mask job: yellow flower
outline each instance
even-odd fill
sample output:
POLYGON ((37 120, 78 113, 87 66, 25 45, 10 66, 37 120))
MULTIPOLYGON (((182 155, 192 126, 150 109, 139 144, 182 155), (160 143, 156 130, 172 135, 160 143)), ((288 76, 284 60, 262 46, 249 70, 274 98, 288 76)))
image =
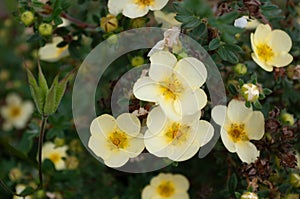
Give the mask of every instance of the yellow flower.
POLYGON ((108 8, 110 13, 116 16, 117 15, 122 12, 123 15, 130 18, 136 18, 144 16, 151 10, 153 11, 156 10, 161 10, 168 2, 168 0, 121 0, 123 1, 117 0, 109 0, 108 3, 108 8))
MULTIPOLYGON (((17 184, 15 188, 16 190, 17 195, 18 194, 22 193, 22 190, 23 192, 26 188, 27 187, 23 184, 18 184, 18 186, 17 184)), ((13 199, 32 199, 33 197, 32 196, 28 196, 24 197, 13 196, 13 199)))
POLYGON ((155 19, 156 20, 158 24, 162 24, 162 28, 170 28, 175 26, 179 26, 182 24, 175 19, 176 13, 166 13, 166 14, 163 12, 159 10, 158 11, 154 11, 154 15, 155 19))
POLYGON ((49 142, 45 142, 42 149, 42 160, 48 159, 52 161, 57 171, 58 170, 62 170, 66 168, 65 162, 64 159, 65 158, 67 157, 67 153, 65 152, 69 149, 68 148, 67 146, 56 147, 54 143, 49 142))
POLYGON ((293 57, 288 53, 292 47, 292 43, 291 39, 288 34, 281 30, 271 30, 271 26, 267 25, 260 24, 256 29, 255 33, 251 33, 251 45, 254 52, 251 55, 253 60, 261 67, 265 70, 270 72, 273 71, 273 67, 283 67, 289 65, 293 61, 293 57))
POLYGON ((166 174, 162 173, 157 176, 151 179, 150 185, 148 185, 143 189, 142 194, 142 199, 189 199, 189 196, 187 192, 189 188, 189 182, 186 177, 180 174, 166 174))
POLYGON ((64 40, 60 37, 54 37, 52 43, 49 43, 44 46, 45 47, 40 48, 38 53, 41 60, 51 62, 55 62, 61 59, 62 58, 69 56, 68 45, 64 46, 65 47, 58 48, 57 45, 58 44, 64 40))
POLYGON ((200 111, 207 103, 207 97, 204 91, 200 88, 206 80, 207 76, 207 72, 203 63, 197 59, 192 57, 187 57, 180 60, 178 62, 175 56, 169 52, 165 51, 159 51, 150 56, 151 65, 149 71, 149 77, 143 77, 137 80, 138 81, 134 84, 133 91, 135 97, 141 100, 158 103, 166 115, 173 120, 180 120, 183 116, 192 115, 200 111))
POLYGON ((117 29, 118 27, 118 21, 116 17, 113 15, 109 14, 105 17, 102 17, 100 20, 100 25, 102 29, 106 32, 111 32, 117 29))
POLYGON ((123 113, 115 119, 115 118, 107 114, 102 115, 93 120, 90 127, 91 136, 89 139, 88 146, 93 152, 97 156, 102 158, 107 166, 112 167, 120 167, 124 165, 128 162, 129 158, 133 158, 138 156, 144 149, 144 143, 140 131, 141 125, 139 119, 135 115, 127 113, 123 113))
POLYGON ((146 148, 149 152, 159 157, 166 157, 174 161, 183 161, 187 160, 191 158, 198 152, 199 148, 209 142, 213 135, 214 130, 212 126, 209 122, 203 120, 199 120, 200 116, 200 113, 190 118, 185 118, 181 121, 174 121, 167 118, 160 107, 156 107, 150 111, 147 119, 147 123, 148 129, 144 136, 144 140, 146 148))
POLYGON ((259 155, 259 152, 254 144, 251 143, 250 140, 259 140, 263 137, 264 133, 264 118, 263 114, 259 111, 253 111, 252 108, 248 108, 245 106, 245 102, 233 99, 227 107, 220 105, 213 108, 212 113, 212 117, 216 123, 221 126, 221 138, 225 146, 230 152, 234 153, 236 152, 239 157, 242 161, 247 163, 251 163, 255 161, 259 155))
POLYGON ((2 116, 4 120, 3 129, 7 131, 12 129, 14 127, 18 129, 21 129, 25 127, 27 123, 33 112, 34 108, 33 103, 29 101, 22 102, 22 100, 18 95, 13 93, 14 94, 9 94, 6 98, 6 105, 2 107, 1 106, 0 112, 1 110, 1 116, 2 116))

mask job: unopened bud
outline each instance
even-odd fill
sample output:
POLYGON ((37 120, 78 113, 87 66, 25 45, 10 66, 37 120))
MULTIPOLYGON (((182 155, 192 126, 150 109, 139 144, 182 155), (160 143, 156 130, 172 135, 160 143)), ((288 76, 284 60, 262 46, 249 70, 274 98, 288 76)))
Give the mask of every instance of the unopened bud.
POLYGON ((234 71, 236 74, 241 76, 246 74, 247 72, 247 68, 245 64, 243 64, 239 63, 234 66, 234 71))
POLYGON ((27 26, 31 25, 34 21, 34 14, 30 11, 26 11, 22 13, 21 16, 21 21, 27 26))
POLYGON ((144 65, 144 58, 140 56, 136 56, 132 58, 131 61, 131 65, 135 67, 138 66, 142 65, 143 63, 144 65))
POLYGON ((100 27, 106 32, 111 32, 117 29, 118 27, 118 21, 116 17, 113 15, 109 14, 105 17, 102 17, 100 20, 100 27))
POLYGON ((288 113, 282 113, 281 116, 281 120, 285 123, 289 125, 293 125, 295 122, 293 115, 288 113))
POLYGON ((38 27, 39 33, 43 36, 49 36, 51 35, 53 30, 52 25, 46 23, 42 23, 41 25, 40 23, 39 29, 38 27))
POLYGON ((241 93, 244 98, 248 101, 251 102, 255 102, 259 97, 259 89, 256 85, 249 83, 248 84, 244 84, 241 89, 241 93))

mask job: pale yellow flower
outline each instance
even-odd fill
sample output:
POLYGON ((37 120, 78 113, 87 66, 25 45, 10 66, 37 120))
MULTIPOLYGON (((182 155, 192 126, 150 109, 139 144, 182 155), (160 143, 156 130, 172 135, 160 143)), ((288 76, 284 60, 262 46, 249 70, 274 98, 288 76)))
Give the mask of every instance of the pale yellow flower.
POLYGON ((256 29, 255 33, 251 33, 251 44, 253 52, 251 55, 253 60, 261 67, 265 70, 269 72, 273 71, 273 67, 283 67, 289 65, 293 60, 293 56, 288 53, 292 46, 292 41, 288 34, 281 30, 275 29, 277 30, 271 30, 271 26, 267 25, 260 24, 256 29))
POLYGON ((65 57, 69 56, 68 45, 64 46, 65 47, 58 48, 57 45, 58 44, 64 40, 60 37, 54 37, 52 43, 49 43, 47 44, 43 47, 39 49, 38 53, 41 60, 51 62, 55 62, 65 57))
POLYGON ((139 119, 135 115, 127 113, 123 113, 115 119, 115 118, 107 114, 102 115, 93 120, 90 127, 91 136, 89 139, 88 146, 93 152, 97 156, 102 158, 107 166, 112 167, 120 167, 126 164, 129 160, 129 158, 133 158, 138 156, 144 149, 144 143, 142 138, 143 136, 140 132, 141 125, 139 119))
POLYGON ((21 129, 25 127, 34 110, 33 102, 29 101, 22 102, 22 100, 17 94, 13 93, 9 94, 6 98, 6 105, 2 107, 1 106, 0 112, 1 110, 1 116, 2 116, 4 120, 3 129, 7 131, 12 129, 14 127, 18 129, 21 129))
MULTIPOLYGON (((23 184, 18 184, 17 186, 16 184, 15 190, 16 188, 16 193, 19 194, 21 194, 26 188, 27 187, 23 184)), ((13 199, 31 199, 34 197, 30 196, 22 197, 17 196, 13 196, 13 199)))
POLYGON ((108 8, 110 13, 116 16, 120 13, 130 18, 136 18, 144 16, 151 10, 151 11, 160 10, 168 3, 168 0, 121 0, 123 1, 117 0, 109 0, 108 3, 108 8))
POLYGON ((182 24, 175 19, 176 13, 171 13, 173 12, 167 13, 162 12, 164 11, 157 10, 159 11, 154 11, 154 15, 155 19, 158 23, 158 24, 162 24, 162 28, 170 28, 175 26, 179 26, 182 24))
POLYGON ((259 140, 263 137, 264 133, 264 118, 263 114, 259 111, 253 111, 252 108, 248 108, 245 106, 245 102, 232 99, 229 104, 228 107, 219 105, 213 108, 212 113, 212 117, 216 123, 221 126, 221 138, 224 144, 228 151, 234 153, 236 152, 239 157, 242 161, 247 163, 251 163, 255 161, 259 155, 259 152, 254 144, 249 141, 252 140, 259 140))
POLYGON ((198 112, 206 105, 207 101, 206 93, 200 88, 206 80, 207 76, 207 72, 203 63, 197 59, 192 57, 187 57, 178 61, 174 55, 166 51, 160 51, 153 54, 150 58, 151 63, 149 71, 149 77, 143 77, 137 80, 138 81, 134 84, 133 91, 135 97, 141 100, 158 103, 166 115, 173 120, 180 120, 183 116, 192 115, 198 112))
POLYGON ((184 176, 180 174, 166 174, 162 173, 157 176, 152 178, 150 184, 145 187, 142 192, 142 199, 189 199, 189 196, 187 192, 189 188, 189 183, 188 179, 184 176))
POLYGON ((166 157, 174 161, 183 161, 187 160, 191 158, 199 151, 200 147, 208 143, 213 136, 214 130, 212 126, 209 122, 203 120, 199 120, 200 114, 195 115, 193 119, 185 118, 181 121, 174 121, 167 118, 160 107, 156 107, 150 111, 147 119, 147 123, 148 129, 144 136, 144 140, 146 148, 149 152, 159 157, 166 157))
POLYGON ((42 148, 42 160, 48 159, 52 161, 57 171, 58 170, 62 170, 66 168, 66 166, 64 158, 68 157, 66 151, 69 149, 67 148, 69 147, 65 146, 56 147, 54 143, 49 142, 45 142, 42 148))

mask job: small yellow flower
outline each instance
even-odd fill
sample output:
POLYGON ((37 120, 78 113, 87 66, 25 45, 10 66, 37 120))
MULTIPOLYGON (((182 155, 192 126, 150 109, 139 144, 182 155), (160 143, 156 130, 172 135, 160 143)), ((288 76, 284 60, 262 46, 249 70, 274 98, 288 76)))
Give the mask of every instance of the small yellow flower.
POLYGON ((244 97, 246 101, 253 102, 255 102, 259 97, 259 92, 260 94, 258 86, 255 85, 251 83, 247 83, 249 84, 244 84, 241 89, 241 93, 243 97, 244 97))
POLYGON ((204 91, 200 88, 206 80, 207 76, 207 72, 203 63, 197 59, 192 57, 187 57, 182 59, 177 62, 177 58, 169 52, 165 51, 158 51, 151 56, 150 59, 151 63, 149 71, 149 77, 143 77, 137 80, 133 88, 133 92, 136 97, 141 100, 158 103, 166 115, 173 120, 180 120, 183 116, 192 115, 200 111, 207 103, 207 97, 204 91))
POLYGON ((245 102, 232 99, 227 107, 220 105, 213 108, 212 113, 212 117, 216 123, 221 126, 221 138, 224 144, 228 151, 234 153, 236 152, 239 157, 242 161, 247 163, 251 163, 255 161, 259 155, 259 152, 254 144, 251 143, 250 140, 259 140, 263 137, 264 133, 264 118, 263 114, 259 111, 253 111, 252 108, 248 108, 245 106, 245 102))
POLYGON ((114 15, 118 15, 120 13, 130 18, 136 18, 144 16, 151 10, 153 11, 156 10, 161 10, 168 2, 168 0, 121 0, 123 1, 117 0, 109 0, 108 3, 108 8, 110 13, 114 15))
POLYGON ((241 199, 259 199, 259 198, 256 193, 251 192, 248 192, 244 193, 241 197, 241 199))
POLYGON ((113 15, 109 14, 105 17, 102 17, 100 20, 100 25, 102 29, 106 32, 111 32, 117 29, 118 27, 118 21, 116 17, 113 15))
POLYGON ((189 199, 189 196, 187 192, 189 188, 189 183, 188 179, 184 176, 180 174, 166 174, 162 173, 157 176, 152 178, 150 184, 145 187, 142 192, 142 199, 155 199, 153 198, 160 199, 189 199))
POLYGON ((107 114, 102 115, 93 120, 90 127, 91 137, 89 138, 88 147, 93 151, 95 155, 102 158, 107 166, 112 167, 120 167, 126 164, 129 160, 129 158, 133 158, 138 156, 144 149, 144 142, 140 133, 141 125, 139 119, 135 115, 127 113, 123 113, 115 119, 115 118, 107 114))
POLYGON ((146 148, 149 152, 159 157, 166 157, 174 161, 184 161, 189 159, 193 157, 198 151, 200 147, 208 143, 213 136, 214 130, 212 126, 209 122, 203 120, 199 120, 200 116, 200 113, 191 118, 185 118, 181 121, 174 121, 167 118, 159 106, 150 111, 147 119, 147 123, 148 129, 144 136, 144 140, 146 148))
POLYGON ((69 56, 68 45, 65 46, 60 48, 56 46, 64 40, 60 37, 54 37, 52 41, 52 43, 48 43, 43 47, 39 49, 38 53, 41 60, 49 62, 55 62, 65 57, 69 56))
POLYGON ((21 129, 25 127, 34 110, 33 102, 29 101, 22 102, 22 100, 18 95, 13 93, 13 94, 8 95, 6 98, 6 105, 0 108, 1 116, 2 116, 4 120, 3 129, 7 131, 12 129, 14 127, 18 129, 21 129))
MULTIPOLYGON (((23 184, 18 184, 17 186, 16 184, 15 190, 16 188, 16 193, 19 194, 21 194, 26 188, 27 187, 23 184)), ((28 196, 24 197, 13 196, 13 199, 32 199, 33 197, 32 196, 28 196)))
POLYGON ((265 70, 269 72, 273 71, 273 67, 283 67, 289 65, 293 61, 293 57, 288 53, 292 46, 292 41, 288 34, 281 30, 271 30, 271 26, 267 25, 260 24, 256 29, 255 33, 251 33, 251 44, 253 52, 251 55, 253 60, 261 67, 265 70))
POLYGON ((62 170, 66 168, 66 165, 64 159, 65 158, 67 157, 67 153, 65 152, 69 149, 68 148, 67 146, 56 147, 54 143, 49 142, 45 142, 42 149, 42 160, 48 159, 52 161, 57 171, 58 170, 62 170))

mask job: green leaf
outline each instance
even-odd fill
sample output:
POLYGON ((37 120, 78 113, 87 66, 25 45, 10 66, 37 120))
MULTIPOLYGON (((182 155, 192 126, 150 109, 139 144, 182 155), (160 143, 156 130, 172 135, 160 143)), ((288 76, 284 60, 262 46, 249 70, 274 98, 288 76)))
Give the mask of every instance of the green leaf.
POLYGON ((31 187, 27 187, 18 195, 25 196, 31 195, 36 191, 31 187))
POLYGON ((251 102, 247 101, 246 100, 245 105, 247 108, 251 108, 251 102))
POLYGON ((42 92, 39 86, 38 86, 35 78, 31 72, 28 68, 26 68, 28 80, 31 93, 32 96, 38 110, 41 115, 43 112, 44 101, 44 97, 42 92))
POLYGON ((46 79, 42 71, 40 64, 38 64, 38 79, 39 85, 41 89, 44 96, 46 97, 49 90, 46 79))
POLYGON ((208 49, 211 51, 217 49, 220 45, 220 40, 218 38, 214 38, 216 39, 211 40, 209 44, 208 49))
POLYGON ((228 85, 228 89, 231 94, 233 95, 237 95, 238 93, 238 92, 234 84, 230 83, 228 85))
POLYGON ((257 99, 253 104, 255 108, 260 109, 262 109, 262 105, 261 104, 257 99))
POLYGON ((45 101, 44 110, 44 115, 49 115, 54 114, 52 113, 56 112, 56 110, 55 105, 56 105, 55 101, 56 95, 57 81, 53 81, 53 83, 49 91, 45 101))
POLYGON ((273 91, 267 88, 265 88, 264 87, 263 92, 265 95, 270 95, 272 92, 273 91))
POLYGON ((231 195, 235 196, 235 191, 237 187, 238 183, 238 181, 237 177, 235 173, 233 173, 230 178, 228 184, 228 189, 231 195))
POLYGON ((235 197, 236 199, 240 199, 242 194, 238 192, 235 192, 235 197))

